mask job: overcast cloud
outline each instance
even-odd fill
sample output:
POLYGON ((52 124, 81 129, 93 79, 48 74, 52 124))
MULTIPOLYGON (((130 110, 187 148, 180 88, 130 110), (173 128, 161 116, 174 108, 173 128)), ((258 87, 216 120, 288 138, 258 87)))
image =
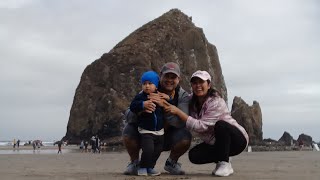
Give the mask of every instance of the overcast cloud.
POLYGON ((316 0, 301 1, 297 0, 263 0, 222 1, 209 0, 205 1, 167 0, 157 2, 148 0, 140 1, 67 0, 44 1, 38 0, 1 0, 0 5, 0 78, 1 85, 0 94, 0 140, 11 140, 16 137, 25 140, 34 139, 57 140, 65 135, 71 106, 76 88, 80 80, 81 75, 86 66, 110 50, 120 41, 136 29, 173 8, 178 8, 187 15, 191 16, 195 25, 202 28, 209 42, 216 45, 228 91, 230 107, 234 96, 240 96, 251 106, 254 99, 259 102, 262 110, 264 138, 272 138, 278 140, 282 135, 284 131, 288 131, 296 140, 301 132, 311 135, 315 141, 320 141, 320 70, 320 3, 316 0))

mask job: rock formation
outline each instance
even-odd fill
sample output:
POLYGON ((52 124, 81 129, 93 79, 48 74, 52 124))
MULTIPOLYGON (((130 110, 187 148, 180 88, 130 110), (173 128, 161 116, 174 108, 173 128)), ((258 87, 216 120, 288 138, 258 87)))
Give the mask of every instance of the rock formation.
POLYGON ((282 136, 278 141, 278 142, 283 144, 287 146, 291 146, 293 145, 295 141, 291 135, 287 132, 285 131, 282 136))
POLYGON ((311 146, 313 142, 312 137, 308 135, 304 134, 300 134, 297 140, 298 143, 302 142, 304 146, 311 146))
POLYGON ((260 143, 252 147, 253 152, 254 151, 301 151, 301 150, 305 151, 309 151, 313 150, 313 146, 311 145, 315 142, 312 141, 312 137, 304 134, 300 134, 298 138, 298 140, 293 139, 293 138, 286 130, 278 141, 271 139, 265 139, 260 143))
POLYGON ((244 127, 248 133, 249 137, 249 143, 250 145, 254 145, 259 143, 262 142, 263 135, 262 130, 262 115, 259 103, 256 101, 254 101, 252 106, 250 106, 243 100, 239 97, 235 96, 233 100, 232 108, 231 113, 232 117, 238 121, 238 123, 244 127))
POLYGON ((224 99, 227 100, 227 92, 218 56, 216 47, 208 42, 201 28, 196 27, 188 16, 177 9, 173 9, 154 20, 142 26, 116 45, 110 52, 106 53, 99 59, 88 65, 81 76, 81 80, 76 90, 72 106, 70 112, 66 135, 63 139, 72 142, 77 142, 81 139, 88 139, 93 135, 98 134, 101 139, 106 139, 120 136, 123 126, 123 113, 126 109, 136 93, 140 91, 141 87, 139 83, 139 79, 142 73, 147 70, 153 70, 159 72, 163 64, 172 61, 178 63, 181 68, 181 85, 185 90, 190 90, 189 79, 192 73, 197 70, 207 70, 212 76, 217 89, 222 93, 224 99))

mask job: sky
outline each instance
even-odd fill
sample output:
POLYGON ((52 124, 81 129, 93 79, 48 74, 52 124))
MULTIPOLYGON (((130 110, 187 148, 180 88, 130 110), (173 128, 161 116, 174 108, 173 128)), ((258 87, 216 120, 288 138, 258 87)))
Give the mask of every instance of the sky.
POLYGON ((46 140, 56 140, 62 138, 65 134, 74 95, 84 69, 95 60, 111 50, 118 43, 136 29, 160 16, 171 9, 177 8, 192 18, 196 26, 202 28, 208 41, 217 47, 222 70, 228 91, 229 105, 231 107, 234 96, 239 96, 251 106, 254 100, 259 102, 262 111, 263 129, 263 138, 279 139, 285 131, 289 132, 295 140, 302 133, 312 136, 314 141, 320 141, 320 22, 320 2, 316 0, 240 0, 203 0, 199 1, 185 0, 165 0, 161 1, 139 0, 135 1, 129 0, 57 0, 53 1, 37 0, 0 0, 0 136, 0 140, 11 140, 15 138, 25 140, 39 139, 46 140))

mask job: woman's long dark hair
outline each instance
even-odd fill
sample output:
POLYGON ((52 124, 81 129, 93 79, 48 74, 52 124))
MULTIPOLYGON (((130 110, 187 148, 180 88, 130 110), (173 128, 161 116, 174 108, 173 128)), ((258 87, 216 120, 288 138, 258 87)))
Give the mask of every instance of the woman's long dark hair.
MULTIPOLYGON (((198 113, 199 113, 202 107, 202 104, 199 104, 198 100, 198 96, 197 96, 194 94, 193 93, 191 100, 189 104, 189 109, 198 113)), ((216 89, 211 86, 206 95, 205 98, 206 100, 209 97, 221 97, 221 93, 216 89)), ((210 82, 211 81, 207 81, 209 85, 210 82)))

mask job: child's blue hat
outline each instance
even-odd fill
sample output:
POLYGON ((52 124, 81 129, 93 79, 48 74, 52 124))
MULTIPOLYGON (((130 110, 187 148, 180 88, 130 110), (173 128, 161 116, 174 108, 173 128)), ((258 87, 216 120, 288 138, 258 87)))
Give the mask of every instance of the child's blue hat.
POLYGON ((142 85, 145 81, 149 81, 151 82, 158 88, 159 81, 159 77, 157 73, 153 71, 148 71, 144 73, 143 74, 141 78, 141 81, 142 85))

